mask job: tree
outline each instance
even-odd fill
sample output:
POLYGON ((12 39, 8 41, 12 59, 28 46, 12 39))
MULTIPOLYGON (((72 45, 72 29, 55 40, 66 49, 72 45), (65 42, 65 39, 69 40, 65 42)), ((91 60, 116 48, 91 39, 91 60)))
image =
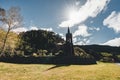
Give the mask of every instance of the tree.
POLYGON ((49 52, 47 53, 52 53, 57 52, 56 45, 57 47, 57 43, 61 43, 65 41, 58 35, 57 35, 53 32, 41 30, 32 30, 30 31, 24 32, 19 34, 20 38, 20 42, 19 43, 21 44, 18 44, 18 49, 24 51, 25 53, 25 55, 31 55, 33 53, 37 53, 38 50, 46 50, 49 52))
POLYGON ((13 29, 20 27, 21 27, 22 18, 20 14, 20 8, 18 7, 12 7, 8 10, 6 10, 2 8, 0 8, 0 20, 4 25, 4 29, 6 30, 6 34, 4 39, 2 48, 0 56, 3 56, 4 54, 5 47, 9 32, 13 29), (5 29, 5 27, 6 27, 6 28, 5 29))

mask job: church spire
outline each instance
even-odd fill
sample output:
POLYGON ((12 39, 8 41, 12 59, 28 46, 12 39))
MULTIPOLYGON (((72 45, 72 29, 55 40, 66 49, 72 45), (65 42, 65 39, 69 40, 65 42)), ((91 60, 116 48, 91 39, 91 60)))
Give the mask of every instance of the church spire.
POLYGON ((70 33, 70 30, 68 26, 68 33, 70 33))
POLYGON ((68 43, 72 43, 72 33, 71 35, 70 30, 68 26, 68 31, 66 35, 66 42, 68 43))

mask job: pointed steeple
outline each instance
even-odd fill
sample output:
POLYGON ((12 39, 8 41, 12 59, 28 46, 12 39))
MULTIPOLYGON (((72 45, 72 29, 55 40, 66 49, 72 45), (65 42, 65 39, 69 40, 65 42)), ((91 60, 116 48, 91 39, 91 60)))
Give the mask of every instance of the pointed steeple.
POLYGON ((70 33, 70 30, 68 26, 68 33, 70 33))
POLYGON ((72 43, 72 33, 71 35, 70 30, 68 26, 68 31, 66 35, 66 42, 68 43, 72 43))

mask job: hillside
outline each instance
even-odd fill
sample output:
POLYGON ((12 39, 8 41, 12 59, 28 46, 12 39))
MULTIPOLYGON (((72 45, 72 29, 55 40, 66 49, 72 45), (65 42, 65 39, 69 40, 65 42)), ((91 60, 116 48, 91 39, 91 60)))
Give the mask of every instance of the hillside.
POLYGON ((82 46, 78 45, 74 45, 81 48, 84 50, 86 50, 84 51, 92 55, 96 58, 96 60, 104 59, 105 58, 106 59, 107 57, 107 61, 111 61, 113 59, 118 62, 120 62, 120 47, 116 47, 101 45, 84 45, 82 46))
MULTIPOLYGON (((10 35, 9 33, 8 38, 6 44, 6 48, 10 48, 13 49, 17 46, 16 45, 18 39, 18 35, 16 33, 10 32, 10 35)), ((0 49, 2 47, 4 38, 6 33, 7 32, 1 29, 0 30, 0 49)))
POLYGON ((92 50, 98 53, 103 52, 113 53, 116 54, 120 54, 120 47, 116 47, 103 45, 85 45, 81 46, 79 45, 75 45, 78 46, 83 49, 86 50, 92 50))

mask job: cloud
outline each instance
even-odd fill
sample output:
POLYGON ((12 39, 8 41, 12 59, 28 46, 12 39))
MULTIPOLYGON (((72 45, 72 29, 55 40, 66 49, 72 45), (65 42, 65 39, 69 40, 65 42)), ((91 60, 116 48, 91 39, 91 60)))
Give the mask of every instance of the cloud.
POLYGON ((7 24, 4 24, 0 25, 1 28, 5 30, 9 29, 8 28, 8 25, 7 24))
POLYGON ((78 27, 78 31, 77 29, 73 34, 73 37, 78 36, 87 37, 91 35, 88 31, 88 27, 84 25, 82 25, 78 27))
MULTIPOLYGON (((32 23, 29 27, 23 27, 13 28, 11 31, 19 34, 21 32, 25 32, 31 30, 40 30, 38 29, 49 31, 53 31, 53 29, 51 28, 38 28, 38 27, 33 25, 32 23)), ((9 29, 8 28, 8 25, 6 24, 2 24, 0 27, 5 30, 9 29)), ((16 22, 16 24, 17 24, 17 23, 16 22)))
POLYGON ((24 32, 28 31, 28 29, 23 27, 18 28, 11 30, 16 33, 24 32))
POLYGON ((94 27, 89 27, 89 31, 90 30, 94 31, 93 30, 99 31, 101 29, 97 27, 98 28, 94 27))
POLYGON ((37 30, 39 29, 35 26, 30 26, 30 28, 25 27, 15 28, 17 29, 12 29, 12 31, 16 33, 25 32, 31 30, 37 30))
POLYGON ((73 16, 75 16, 65 21, 61 22, 62 23, 58 25, 61 27, 69 27, 67 26, 71 27, 81 23, 88 19, 90 17, 94 18, 95 17, 102 11, 106 8, 107 4, 111 1, 109 0, 87 0, 87 2, 81 7, 76 11, 75 11, 73 16))
POLYGON ((80 1, 76 1, 75 4, 76 5, 78 6, 80 3, 80 1))
POLYGON ((58 34, 65 40, 66 39, 65 35, 64 35, 61 33, 58 34))
POLYGON ((120 38, 115 38, 113 39, 108 41, 102 44, 103 45, 116 46, 120 46, 120 38))
POLYGON ((39 29, 35 26, 31 26, 30 29, 31 30, 37 30, 39 29))
POLYGON ((74 45, 85 45, 90 43, 90 39, 89 38, 85 38, 81 39, 77 37, 74 37, 73 39, 74 45))
POLYGON ((85 45, 90 43, 90 38, 92 34, 93 33, 88 32, 91 31, 99 31, 101 29, 99 28, 93 27, 89 27, 83 24, 83 25, 78 26, 78 30, 76 30, 73 34, 73 41, 75 45, 85 45))
POLYGON ((39 28, 36 26, 30 26, 29 28, 25 27, 22 27, 11 30, 16 33, 25 32, 31 30, 40 30, 38 29, 49 31, 53 31, 53 29, 51 28, 39 28))
POLYGON ((104 25, 108 27, 108 28, 112 28, 116 33, 120 33, 120 12, 116 13, 118 12, 113 11, 105 20, 104 18, 103 25, 104 25))
POLYGON ((40 28, 40 29, 48 31, 53 31, 53 29, 51 28, 40 28))

